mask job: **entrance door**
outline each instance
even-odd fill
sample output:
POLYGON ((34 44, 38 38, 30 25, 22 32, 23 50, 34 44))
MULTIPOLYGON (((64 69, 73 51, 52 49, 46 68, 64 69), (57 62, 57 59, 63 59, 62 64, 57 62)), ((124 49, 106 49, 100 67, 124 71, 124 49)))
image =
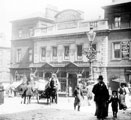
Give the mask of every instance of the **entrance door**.
POLYGON ((73 92, 77 84, 77 75, 75 74, 69 74, 68 81, 68 86, 69 90, 68 88, 69 92, 69 96, 73 96, 73 92))

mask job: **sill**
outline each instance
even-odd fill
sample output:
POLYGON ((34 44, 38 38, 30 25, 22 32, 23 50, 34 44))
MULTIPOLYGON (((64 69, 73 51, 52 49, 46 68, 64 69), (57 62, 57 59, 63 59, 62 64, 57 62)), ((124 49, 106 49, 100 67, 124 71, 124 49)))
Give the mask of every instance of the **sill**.
POLYGON ((118 59, 111 59, 111 61, 121 61, 123 59, 120 58, 116 58, 118 59))

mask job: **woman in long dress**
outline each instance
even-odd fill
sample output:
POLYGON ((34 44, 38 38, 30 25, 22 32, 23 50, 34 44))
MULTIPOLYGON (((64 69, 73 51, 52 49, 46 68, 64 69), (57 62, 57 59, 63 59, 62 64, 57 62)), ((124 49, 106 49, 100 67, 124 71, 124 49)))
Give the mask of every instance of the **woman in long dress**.
POLYGON ((125 87, 125 83, 121 83, 121 85, 119 89, 118 90, 120 103, 119 101, 119 109, 122 110, 123 109, 124 110, 128 109, 127 108, 125 100, 126 92, 125 87))

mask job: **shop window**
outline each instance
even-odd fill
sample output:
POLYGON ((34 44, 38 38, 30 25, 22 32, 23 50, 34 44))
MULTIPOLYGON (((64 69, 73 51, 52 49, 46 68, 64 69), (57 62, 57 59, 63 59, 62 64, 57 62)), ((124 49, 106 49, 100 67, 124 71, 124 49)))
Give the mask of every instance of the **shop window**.
POLYGON ((16 59, 16 62, 20 63, 19 62, 21 61, 22 55, 22 50, 21 49, 17 49, 16 53, 17 51, 16 55, 17 53, 16 57, 17 55, 16 59))
POLYGON ((113 59, 117 59, 121 57, 120 53, 121 51, 120 46, 120 42, 116 42, 118 43, 113 43, 113 59))
POLYGON ((115 28, 120 28, 121 22, 121 17, 116 17, 115 16, 114 21, 115 28))

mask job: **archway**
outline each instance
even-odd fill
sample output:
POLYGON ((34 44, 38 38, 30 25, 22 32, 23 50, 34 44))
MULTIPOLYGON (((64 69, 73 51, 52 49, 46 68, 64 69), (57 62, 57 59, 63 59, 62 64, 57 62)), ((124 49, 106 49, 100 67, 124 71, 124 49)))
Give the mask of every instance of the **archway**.
POLYGON ((68 79, 69 93, 70 96, 73 96, 73 90, 74 92, 76 85, 77 87, 77 75, 74 73, 69 73, 68 79), (71 93, 70 94, 70 92, 71 92, 71 93))

